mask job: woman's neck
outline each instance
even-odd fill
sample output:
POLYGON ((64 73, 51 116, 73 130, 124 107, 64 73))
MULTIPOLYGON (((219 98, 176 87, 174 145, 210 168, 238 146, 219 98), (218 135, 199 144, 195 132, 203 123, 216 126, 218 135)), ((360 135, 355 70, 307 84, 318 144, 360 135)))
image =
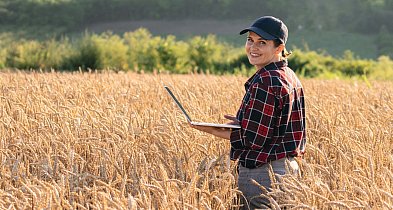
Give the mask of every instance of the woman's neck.
POLYGON ((279 62, 283 60, 283 57, 280 55, 276 55, 269 61, 271 62, 269 62, 264 65, 255 65, 256 70, 259 70, 263 68, 271 63, 279 62))

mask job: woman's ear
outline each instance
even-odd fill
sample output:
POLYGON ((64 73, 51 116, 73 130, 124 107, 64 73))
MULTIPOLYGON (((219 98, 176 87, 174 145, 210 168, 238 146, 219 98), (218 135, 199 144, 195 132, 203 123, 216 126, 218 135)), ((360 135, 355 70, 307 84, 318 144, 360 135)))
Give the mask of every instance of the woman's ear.
POLYGON ((281 54, 285 47, 285 45, 284 44, 280 44, 276 49, 276 54, 281 54))

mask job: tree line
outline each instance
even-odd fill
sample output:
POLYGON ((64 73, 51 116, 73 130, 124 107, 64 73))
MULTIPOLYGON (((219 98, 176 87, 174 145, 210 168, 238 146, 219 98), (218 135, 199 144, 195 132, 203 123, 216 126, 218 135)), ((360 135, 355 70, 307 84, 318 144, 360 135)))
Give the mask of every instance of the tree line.
POLYGON ((78 29, 90 24, 106 21, 153 19, 179 19, 183 18, 198 19, 252 19, 262 15, 273 15, 281 17, 290 27, 303 27, 336 30, 346 30, 363 33, 378 33, 382 27, 389 32, 393 31, 393 6, 393 0, 331 0, 327 1, 323 0, 244 0, 240 1, 234 0, 151 0, 73 0, 0 0, 0 25, 34 25, 39 26, 46 25, 64 27, 68 30, 78 29))

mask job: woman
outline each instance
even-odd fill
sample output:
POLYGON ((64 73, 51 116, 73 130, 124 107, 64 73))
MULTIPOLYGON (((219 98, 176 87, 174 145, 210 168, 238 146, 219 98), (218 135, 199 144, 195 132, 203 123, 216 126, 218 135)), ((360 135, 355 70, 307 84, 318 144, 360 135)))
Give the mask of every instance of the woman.
POLYGON ((224 117, 241 126, 241 128, 231 130, 212 127, 196 126, 190 125, 194 128, 230 140, 231 146, 230 156, 232 160, 239 160, 239 169, 238 186, 247 200, 244 208, 268 208, 269 202, 264 196, 260 196, 262 192, 259 187, 250 181, 254 180, 267 189, 271 188, 271 181, 269 177, 269 171, 270 165, 275 174, 282 175, 288 173, 285 169, 286 160, 291 171, 298 172, 298 166, 294 158, 300 156, 304 153, 306 141, 305 105, 302 85, 296 75, 287 65, 287 58, 289 54, 285 48, 288 35, 288 29, 282 21, 272 16, 265 16, 259 18, 249 27, 241 31, 240 34, 248 33, 245 49, 250 63, 255 66, 256 72, 245 84, 245 95, 236 116, 225 115, 224 117))

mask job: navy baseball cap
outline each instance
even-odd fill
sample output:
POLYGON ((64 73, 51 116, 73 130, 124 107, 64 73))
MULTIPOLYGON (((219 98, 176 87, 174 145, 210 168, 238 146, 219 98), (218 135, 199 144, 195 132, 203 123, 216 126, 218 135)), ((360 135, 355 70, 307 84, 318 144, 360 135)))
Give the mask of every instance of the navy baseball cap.
POLYGON ((241 35, 247 32, 251 31, 257 34, 263 38, 267 40, 271 40, 278 39, 282 44, 286 44, 288 36, 288 30, 286 25, 279 19, 272 16, 264 16, 255 20, 255 22, 249 27, 241 31, 240 34, 241 35))

